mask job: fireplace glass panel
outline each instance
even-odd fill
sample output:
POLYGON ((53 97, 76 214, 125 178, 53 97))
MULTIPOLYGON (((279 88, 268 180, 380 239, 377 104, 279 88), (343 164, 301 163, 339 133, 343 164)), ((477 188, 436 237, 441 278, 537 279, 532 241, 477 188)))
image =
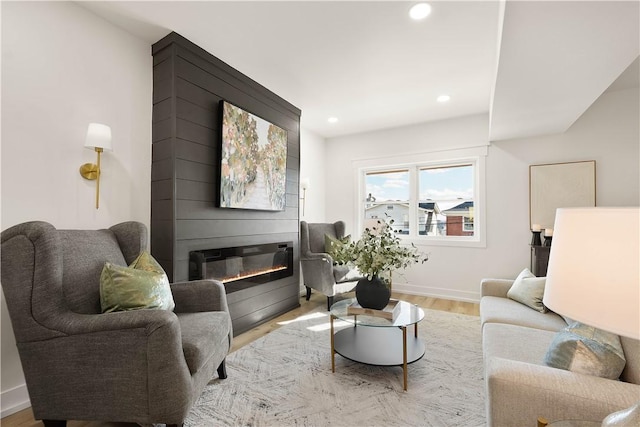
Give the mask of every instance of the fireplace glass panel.
POLYGON ((195 251, 190 252, 189 280, 215 279, 224 283, 228 293, 293 275, 293 242, 266 244, 195 251))

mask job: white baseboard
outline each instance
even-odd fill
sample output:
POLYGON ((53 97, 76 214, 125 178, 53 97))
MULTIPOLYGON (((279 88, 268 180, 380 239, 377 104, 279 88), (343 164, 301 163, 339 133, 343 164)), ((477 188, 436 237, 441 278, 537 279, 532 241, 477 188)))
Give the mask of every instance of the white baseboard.
POLYGON ((480 299, 480 292, 474 292, 455 290, 446 288, 426 287, 422 285, 414 285, 406 283, 393 283, 393 290, 406 294, 424 296, 445 299, 469 302, 475 303, 479 303, 480 299))
POLYGON ((0 393, 0 418, 3 418, 31 406, 27 389, 26 384, 21 385, 0 393))

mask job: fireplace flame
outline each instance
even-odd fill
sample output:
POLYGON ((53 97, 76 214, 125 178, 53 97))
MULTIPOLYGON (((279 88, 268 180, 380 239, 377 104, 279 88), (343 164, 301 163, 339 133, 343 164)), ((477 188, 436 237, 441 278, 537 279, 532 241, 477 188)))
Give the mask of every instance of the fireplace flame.
POLYGON ((287 266, 280 265, 268 268, 252 270, 244 271, 236 275, 228 276, 218 279, 224 284, 240 280, 249 278, 280 271, 287 269, 287 266))

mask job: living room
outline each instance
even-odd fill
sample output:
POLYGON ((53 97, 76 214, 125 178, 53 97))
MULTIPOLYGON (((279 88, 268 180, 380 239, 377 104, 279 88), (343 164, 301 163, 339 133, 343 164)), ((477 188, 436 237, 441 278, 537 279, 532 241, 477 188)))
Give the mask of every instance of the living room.
MULTIPOLYGON (((151 228, 153 59, 150 46, 162 37, 150 41, 125 29, 132 21, 143 31, 154 24, 139 22, 134 15, 120 16, 121 21, 108 20, 96 9, 73 2, 29 3, 2 3, 2 230, 26 221, 44 220, 62 229, 98 229, 129 220, 139 221, 151 228), (99 210, 94 207, 95 185, 81 178, 76 170, 82 163, 95 161, 95 153, 82 147, 88 122, 107 122, 114 130, 114 152, 103 152, 99 210), (26 164, 34 172, 25 175, 26 164)), ((347 221, 347 234, 358 234, 360 191, 357 182, 358 167, 379 167, 415 161, 435 161, 473 157, 479 159, 483 169, 478 188, 478 241, 460 244, 415 242, 431 256, 427 263, 410 268, 394 281, 394 290, 409 294, 477 303, 480 299, 479 283, 485 277, 514 278, 530 264, 529 175, 530 165, 595 160, 597 206, 636 206, 640 205, 638 55, 637 2, 624 2, 623 7, 635 7, 635 12, 621 14, 634 17, 635 33, 625 33, 624 38, 631 40, 631 50, 607 48, 612 57, 590 61, 591 67, 600 71, 587 88, 582 110, 557 131, 529 129, 525 118, 500 139, 493 139, 499 106, 492 112, 487 98, 485 111, 477 111, 434 120, 426 115, 422 121, 326 136, 305 126, 305 108, 301 104, 299 179, 308 179, 309 187, 298 219, 310 222, 347 221)), ((2 318, 2 417, 28 406, 26 388, 3 295, 2 318)), ((580 72, 566 64, 549 72, 549 88, 578 78, 580 72)), ((189 26, 170 28, 200 45, 202 41, 190 38, 189 26)), ((554 97, 568 95, 547 92, 545 87, 532 87, 556 103, 554 97)), ((325 134, 329 135, 349 119, 343 117, 325 134)), ((588 232, 596 235, 607 232, 596 227, 588 232)), ((546 115, 561 115, 549 107, 546 115)), ((278 90, 258 80, 279 96, 278 90)), ((208 52, 224 60, 217 51, 208 52)))

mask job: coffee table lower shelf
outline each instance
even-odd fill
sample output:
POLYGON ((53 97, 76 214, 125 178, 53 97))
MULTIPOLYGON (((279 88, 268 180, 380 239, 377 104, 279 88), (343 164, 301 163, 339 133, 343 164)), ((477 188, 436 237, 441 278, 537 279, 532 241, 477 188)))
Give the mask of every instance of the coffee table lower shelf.
POLYGON ((422 341, 414 336, 407 337, 406 328, 384 328, 359 326, 339 330, 333 337, 333 350, 343 357, 356 362, 379 366, 403 366, 404 390, 407 391, 407 365, 421 359, 425 353, 425 347, 422 341), (406 363, 405 360, 405 347, 406 349, 406 363))
MULTIPOLYGON (((335 352, 350 360, 361 363, 379 366, 403 366, 403 334, 401 328, 380 328, 359 326, 344 329, 337 332, 334 337, 335 352)), ((425 353, 425 346, 419 338, 408 336, 407 341, 407 365, 422 358, 425 353)))

